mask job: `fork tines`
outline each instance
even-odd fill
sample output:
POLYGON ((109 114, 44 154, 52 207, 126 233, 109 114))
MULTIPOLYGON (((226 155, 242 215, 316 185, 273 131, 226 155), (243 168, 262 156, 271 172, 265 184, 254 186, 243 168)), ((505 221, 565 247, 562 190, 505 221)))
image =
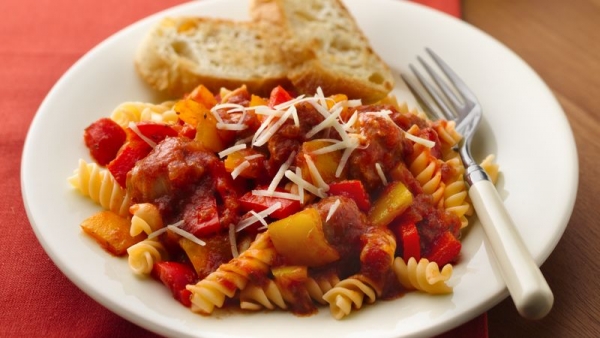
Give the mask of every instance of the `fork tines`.
POLYGON ((426 48, 427 52, 442 71, 450 82, 457 88, 458 96, 448 85, 423 58, 417 57, 419 62, 436 84, 440 91, 428 80, 411 64, 409 67, 427 93, 427 94, 409 78, 402 74, 400 75, 409 88, 434 119, 462 120, 473 106, 469 103, 477 100, 464 83, 452 69, 436 54, 431 49, 426 48))

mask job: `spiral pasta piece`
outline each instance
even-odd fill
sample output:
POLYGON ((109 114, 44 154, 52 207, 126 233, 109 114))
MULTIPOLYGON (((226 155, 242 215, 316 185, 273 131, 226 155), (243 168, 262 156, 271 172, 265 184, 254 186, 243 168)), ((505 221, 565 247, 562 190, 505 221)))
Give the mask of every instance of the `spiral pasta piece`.
POLYGON ((375 289, 370 284, 368 278, 361 275, 356 275, 343 280, 338 283, 330 290, 323 295, 323 299, 329 304, 331 314, 336 319, 341 319, 350 314, 352 310, 356 310, 361 309, 366 296, 367 303, 374 303, 377 297, 375 289))
POLYGON ((316 277, 309 277, 305 283, 305 287, 311 299, 320 304, 327 304, 323 297, 329 291, 335 287, 340 281, 339 277, 336 273, 333 273, 322 276, 316 277))
POLYGON ((166 251, 163 245, 159 242, 155 240, 150 240, 146 239, 132 246, 127 249, 128 257, 128 263, 130 268, 135 274, 142 275, 147 275, 151 273, 154 263, 163 261, 166 255, 166 251))
POLYGON ((176 112, 172 108, 175 102, 171 101, 167 101, 160 104, 156 104, 141 102, 125 102, 116 107, 111 114, 110 118, 124 128, 128 126, 130 122, 136 122, 147 121, 169 123, 175 123, 178 119, 176 112))
POLYGON ((442 157, 443 160, 448 160, 458 156, 458 152, 454 151, 454 147, 462 140, 462 135, 458 133, 455 129, 456 123, 453 121, 440 120, 433 123, 433 128, 436 132, 441 143, 442 157))
POLYGON ((455 214, 461 220, 461 228, 468 226, 468 219, 465 217, 472 215, 473 209, 470 203, 468 195, 468 187, 464 177, 465 169, 461 159, 457 157, 447 161, 446 163, 452 168, 455 174, 446 183, 442 205, 446 210, 455 214))
POLYGON ((221 308, 224 303, 225 297, 232 298, 235 294, 237 290, 241 290, 245 288, 250 278, 258 278, 267 274, 276 254, 268 232, 259 235, 249 248, 238 256, 227 263, 223 264, 215 271, 210 274, 204 279, 193 285, 188 285, 187 288, 191 293, 192 311, 204 314, 209 314, 213 312, 215 306, 221 308))
POLYGON ((157 207, 150 203, 133 204, 129 209, 129 212, 133 215, 131 220, 130 233, 131 236, 137 236, 143 232, 148 235, 157 230, 164 227, 163 220, 157 207))
POLYGON ((423 189, 423 192, 432 195, 434 204, 438 203, 444 192, 444 185, 442 185, 442 178, 441 169, 437 159, 431 155, 428 148, 420 144, 415 144, 413 156, 409 160, 409 169, 423 189))
MULTIPOLYGON (((409 170, 422 187, 424 193, 432 195, 434 204, 437 204, 443 196, 445 186, 442 182, 441 160, 432 155, 430 149, 422 144, 416 143, 413 146, 413 153, 407 160, 407 166, 409 170)), ((415 125, 408 130, 408 132, 414 135, 418 135, 420 129, 415 125)))
POLYGON ((283 298, 283 296, 279 288, 273 280, 269 280, 267 284, 263 287, 253 284, 247 285, 240 293, 239 297, 241 309, 250 310, 255 310, 253 311, 264 309, 274 310, 275 308, 286 309, 288 308, 283 298))
POLYGON ((396 257, 393 266, 393 270, 402 286, 409 290, 417 290, 432 294, 444 294, 452 292, 452 288, 446 284, 452 274, 452 265, 447 264, 440 270, 436 262, 430 262, 425 258, 421 258, 418 263, 414 257, 410 258, 406 264, 401 257, 396 257))
POLYGON ((88 197, 101 206, 106 209, 112 211, 121 216, 128 216, 131 203, 130 197, 126 190, 121 187, 116 181, 110 172, 106 169, 101 168, 97 163, 87 163, 84 159, 79 159, 79 166, 74 172, 72 176, 68 178, 69 183, 79 191, 83 195, 88 197))
POLYGON ((495 156, 491 154, 490 153, 480 164, 480 166, 485 170, 493 184, 496 184, 498 178, 499 172, 499 168, 498 164, 494 163, 495 156))

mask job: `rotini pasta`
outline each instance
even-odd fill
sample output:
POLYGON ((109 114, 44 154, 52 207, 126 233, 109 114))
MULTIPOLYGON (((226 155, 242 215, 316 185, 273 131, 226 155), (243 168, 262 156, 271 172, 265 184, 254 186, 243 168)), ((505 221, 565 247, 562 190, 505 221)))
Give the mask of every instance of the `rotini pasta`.
POLYGON ((245 288, 251 276, 266 275, 272 262, 276 255, 273 245, 267 232, 260 235, 250 247, 236 258, 225 264, 221 265, 218 269, 196 284, 194 285, 188 285, 187 289, 192 292, 191 300, 192 304, 192 311, 205 314, 209 314, 213 312, 215 306, 222 307, 226 296, 232 298, 237 290, 241 290, 245 288))
POLYGON ((489 177, 491 181, 495 184, 497 183, 499 172, 499 168, 498 164, 494 163, 495 156, 493 155, 488 155, 480 164, 481 167, 485 170, 489 177))
POLYGON ((279 288, 273 280, 268 280, 267 284, 263 287, 253 284, 247 285, 240 293, 239 297, 241 309, 250 310, 255 310, 253 311, 264 309, 274 310, 276 308, 287 309, 287 306, 279 289, 279 288))
POLYGON ((171 110, 175 102, 169 101, 159 104, 155 104, 140 102, 125 102, 116 107, 111 114, 110 118, 123 127, 127 127, 130 122, 135 122, 148 121, 168 123, 173 123, 177 122, 178 117, 175 111, 171 110))
POLYGON ((437 159, 431 155, 428 148, 420 144, 415 144, 413 156, 410 157, 409 162, 410 164, 408 168, 420 184, 423 189, 423 192, 432 196, 435 205, 442 197, 444 192, 444 186, 441 185, 442 179, 442 173, 437 159))
POLYGON ((472 208, 468 198, 467 185, 464 179, 464 167, 461 160, 457 157, 446 162, 453 170, 455 174, 444 184, 446 184, 443 201, 443 206, 446 210, 455 214, 461 220, 461 228, 468 226, 468 220, 466 216, 472 215, 472 208))
POLYGON ((340 282, 339 277, 337 273, 330 273, 317 277, 311 278, 310 276, 305 283, 306 290, 311 298, 318 303, 323 304, 327 304, 323 296, 340 282))
POLYGON ((148 275, 152 270, 154 264, 163 260, 166 256, 166 251, 163 245, 159 241, 146 239, 132 246, 127 249, 128 257, 128 263, 131 270, 138 275, 148 275))
POLYGON ((128 216, 131 201, 129 195, 125 189, 121 188, 108 170, 101 168, 97 163, 87 163, 84 159, 79 159, 79 166, 74 172, 72 176, 68 178, 69 183, 74 187, 82 194, 90 198, 104 208, 122 216, 128 216))
POLYGON ((413 155, 408 160, 408 167, 410 171, 415 177, 423 189, 424 193, 432 195, 434 204, 437 204, 443 196, 445 187, 442 183, 441 161, 440 161, 430 154, 430 149, 421 144, 415 143, 413 149, 413 155))
POLYGON ((148 235, 157 230, 164 227, 161 215, 157 207, 150 203, 133 204, 128 210, 132 214, 130 232, 130 236, 137 236, 143 232, 148 235))
POLYGON ((455 122, 453 121, 440 120, 433 123, 433 127, 437 134, 441 144, 442 155, 442 159, 445 161, 458 156, 458 154, 453 148, 462 140, 462 136, 455 129, 455 122))
POLYGON ((353 276, 339 282, 330 290, 323 295, 323 299, 329 304, 331 314, 336 319, 341 319, 350 314, 353 309, 356 310, 361 309, 366 296, 366 300, 369 304, 375 302, 377 295, 375 289, 371 286, 366 277, 362 276, 353 276))
POLYGON ((418 263, 414 257, 410 258, 406 264, 401 257, 397 257, 394 261, 393 270, 402 286, 409 290, 417 290, 432 294, 444 294, 452 292, 452 288, 446 284, 452 274, 452 265, 447 264, 440 270, 436 262, 430 262, 425 258, 421 258, 418 263))

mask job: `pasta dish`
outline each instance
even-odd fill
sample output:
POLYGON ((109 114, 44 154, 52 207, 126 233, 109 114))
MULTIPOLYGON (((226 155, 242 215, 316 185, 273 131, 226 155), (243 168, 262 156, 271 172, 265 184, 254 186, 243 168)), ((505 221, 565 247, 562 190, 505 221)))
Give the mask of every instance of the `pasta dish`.
MULTIPOLYGON (((297 96, 282 87, 275 87, 268 98, 255 95, 244 87, 212 93, 201 85, 180 100, 161 103, 126 102, 116 107, 110 116, 93 122, 83 133, 92 161, 81 160, 69 183, 104 209, 81 222, 81 229, 112 255, 127 257, 132 272, 161 281, 181 304, 200 314, 211 315, 217 307, 238 308, 249 311, 284 309, 298 315, 313 315, 320 306, 328 306, 333 317, 339 320, 377 300, 392 300, 409 291, 443 294, 452 292, 452 265, 460 261, 461 233, 473 211, 468 198, 462 161, 454 149, 461 139, 452 121, 430 121, 425 115, 389 97, 372 105, 349 99, 342 93, 326 97, 320 89, 312 96, 297 96)), ((481 163, 494 181, 498 169, 491 155, 481 163)))

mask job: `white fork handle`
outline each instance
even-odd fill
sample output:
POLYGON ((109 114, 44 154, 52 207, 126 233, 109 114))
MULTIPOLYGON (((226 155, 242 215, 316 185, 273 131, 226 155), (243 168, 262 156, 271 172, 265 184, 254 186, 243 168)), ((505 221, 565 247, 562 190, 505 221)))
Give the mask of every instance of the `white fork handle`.
POLYGON ((487 180, 479 180, 470 187, 469 192, 474 207, 500 267, 501 273, 518 311, 524 318, 533 319, 539 319, 545 316, 552 308, 554 297, 544 277, 528 251, 493 184, 487 180))

